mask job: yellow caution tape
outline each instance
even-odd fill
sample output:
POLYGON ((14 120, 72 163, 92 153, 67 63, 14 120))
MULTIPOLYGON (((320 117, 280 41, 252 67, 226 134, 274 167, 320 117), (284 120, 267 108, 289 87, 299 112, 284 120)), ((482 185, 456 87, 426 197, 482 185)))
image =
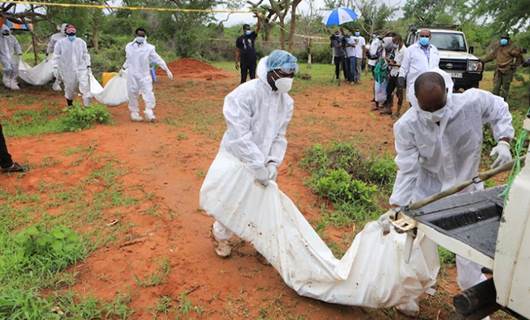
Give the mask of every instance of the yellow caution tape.
MULTIPOLYGON (((77 8, 98 9, 120 10, 139 11, 171 12, 198 13, 252 13, 248 10, 239 10, 217 9, 193 9, 173 8, 169 8, 134 6, 113 6, 109 5, 87 4, 59 3, 54 3, 35 1, 8 1, 11 3, 29 5, 36 5, 52 7, 77 8)), ((0 3, 6 2, 5 0, 0 3)))

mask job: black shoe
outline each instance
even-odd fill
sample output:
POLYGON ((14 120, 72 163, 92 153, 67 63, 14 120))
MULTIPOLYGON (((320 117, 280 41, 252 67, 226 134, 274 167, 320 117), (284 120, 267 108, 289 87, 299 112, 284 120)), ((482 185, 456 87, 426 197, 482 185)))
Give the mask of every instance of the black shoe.
POLYGON ((4 168, 1 169, 1 172, 4 173, 24 172, 26 171, 26 168, 19 164, 15 162, 13 162, 13 163, 10 167, 4 168))

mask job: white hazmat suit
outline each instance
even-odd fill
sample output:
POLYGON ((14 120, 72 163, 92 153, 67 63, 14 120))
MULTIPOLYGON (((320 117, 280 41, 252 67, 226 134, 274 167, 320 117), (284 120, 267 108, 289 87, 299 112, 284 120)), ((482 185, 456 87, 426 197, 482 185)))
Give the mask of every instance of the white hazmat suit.
POLYGON ((4 86, 10 89, 14 90, 18 90, 19 88, 17 80, 20 58, 22 54, 21 46, 15 36, 11 34, 10 29, 5 24, 1 27, 0 38, 0 63, 2 64, 3 72, 3 82, 4 86))
POLYGON ((90 92, 89 75, 91 63, 91 59, 87 49, 86 41, 76 37, 72 42, 69 38, 62 39, 55 44, 53 62, 54 67, 58 72, 64 83, 65 98, 68 100, 73 100, 78 89, 82 96, 84 106, 89 106, 91 96, 90 92))
POLYGON ((129 104, 129 109, 132 120, 141 120, 139 113, 139 108, 138 97, 141 93, 145 103, 145 109, 144 114, 148 120, 155 120, 154 111, 156 103, 155 97, 153 91, 152 79, 150 69, 152 63, 159 65, 167 73, 169 78, 172 79, 173 75, 162 58, 158 55, 154 46, 150 44, 145 39, 144 43, 139 43, 135 41, 128 44, 125 49, 126 55, 126 60, 122 68, 127 70, 127 81, 129 104))
MULTIPOLYGON (((263 58, 259 63, 257 69, 258 78, 241 85, 225 97, 223 112, 227 125, 227 129, 221 143, 221 148, 227 151, 256 171, 263 170, 269 163, 273 163, 276 167, 282 163, 287 147, 286 133, 288 125, 292 117, 294 106, 293 99, 286 93, 280 93, 273 90, 267 80, 267 58, 263 58)), ((213 228, 213 234, 217 241, 227 240, 232 236, 231 232, 219 223, 215 222, 213 228)))
MULTIPOLYGON (((55 46, 57 42, 65 38, 66 38, 65 27, 66 29, 67 24, 65 23, 60 26, 60 31, 52 35, 49 40, 46 52, 47 54, 47 60, 53 60, 55 46)), ((61 91, 61 79, 58 73, 54 75, 55 77, 55 81, 53 85, 53 90, 57 91, 61 91)))
POLYGON ((405 50, 399 73, 399 77, 406 77, 407 93, 407 100, 410 102, 414 97, 414 83, 417 77, 424 72, 439 68, 440 57, 437 48, 430 43, 428 51, 428 56, 419 43, 416 43, 405 49, 405 50))
MULTIPOLYGON (((397 155, 396 160, 398 171, 390 202, 394 205, 404 206, 444 190, 462 181, 471 179, 479 173, 484 124, 490 124, 496 141, 502 138, 513 138, 512 118, 507 105, 503 99, 483 90, 471 89, 462 93, 452 94, 453 83, 449 75, 437 68, 435 71, 443 75, 448 90, 446 110, 438 124, 422 116, 422 111, 415 96, 411 101, 412 106, 394 125, 395 146, 397 155)), ((458 284, 464 290, 484 280, 480 266, 457 255, 458 284)), ((472 185, 463 192, 483 189, 483 183, 472 185)))

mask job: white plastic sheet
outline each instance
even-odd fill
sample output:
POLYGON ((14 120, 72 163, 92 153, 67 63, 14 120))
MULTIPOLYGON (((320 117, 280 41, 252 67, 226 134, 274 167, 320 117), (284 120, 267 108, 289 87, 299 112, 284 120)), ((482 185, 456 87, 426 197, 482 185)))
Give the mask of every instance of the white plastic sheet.
POLYGON ((45 60, 37 65, 32 67, 25 62, 21 60, 19 64, 19 77, 24 81, 29 84, 36 86, 41 86, 46 84, 53 79, 53 68, 52 61, 47 61, 45 60))
POLYGON ((377 308, 391 307, 395 306, 405 311, 415 312, 419 309, 417 303, 419 296, 434 284, 439 268, 436 246, 426 238, 420 236, 415 242, 410 263, 405 263, 404 252, 405 236, 392 232, 384 237, 377 222, 369 223, 355 238, 350 248, 340 260, 335 258, 329 249, 289 198, 280 191, 275 182, 265 188, 255 182, 252 171, 236 158, 226 151, 221 150, 209 170, 200 192, 200 207, 241 238, 252 243, 256 250, 264 256, 280 274, 285 283, 301 295, 332 303, 377 308))
POLYGON ((109 80, 104 88, 100 84, 91 73, 90 78, 90 90, 93 97, 99 102, 106 105, 111 106, 116 106, 128 102, 127 81, 125 75, 120 76, 118 75, 109 80))
MULTIPOLYGON (((125 74, 121 76, 118 75, 114 77, 103 87, 101 85, 91 73, 90 78, 90 86, 91 96, 101 103, 110 106, 116 106, 128 102, 127 86, 127 82, 125 74)), ((27 83, 36 86, 41 86, 46 84, 53 80, 53 66, 51 60, 47 61, 46 60, 33 67, 32 67, 23 61, 20 62, 19 69, 19 77, 27 83)))

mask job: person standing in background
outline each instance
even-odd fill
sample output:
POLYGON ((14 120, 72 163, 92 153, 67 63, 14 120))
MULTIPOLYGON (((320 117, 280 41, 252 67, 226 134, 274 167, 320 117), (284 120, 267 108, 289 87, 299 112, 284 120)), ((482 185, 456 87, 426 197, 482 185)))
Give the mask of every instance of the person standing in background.
POLYGON ((508 100, 510 85, 517 66, 521 65, 523 61, 522 50, 514 45, 510 40, 510 36, 506 34, 500 37, 499 43, 492 52, 482 59, 484 64, 491 61, 496 60, 497 65, 495 70, 494 81, 494 87, 492 91, 493 94, 503 97, 506 102, 508 100))
POLYGON ((355 55, 356 60, 355 64, 354 83, 359 83, 361 79, 362 68, 363 60, 365 57, 365 50, 366 42, 364 37, 362 37, 359 30, 355 30, 354 32, 355 40, 356 38, 355 55))
MULTIPOLYGON (((51 36, 47 46, 46 55, 46 61, 52 60, 53 59, 53 55, 56 43, 61 40, 65 38, 66 38, 66 26, 69 24, 64 23, 58 27, 59 31, 51 36)), ((61 84, 62 82, 59 74, 57 76, 54 83, 52 87, 54 91, 61 91, 61 84)))
POLYGON ((258 23, 256 31, 252 31, 249 24, 243 24, 243 34, 237 38, 236 42, 235 65, 236 70, 240 70, 241 74, 241 79, 240 83, 244 83, 247 79, 247 74, 251 80, 255 78, 256 69, 257 63, 257 54, 255 48, 255 42, 260 25, 258 23))
POLYGON ((345 60, 344 39, 342 31, 337 30, 335 33, 330 36, 330 47, 332 48, 333 58, 333 62, 335 66, 335 74, 336 80, 340 80, 340 71, 342 68, 344 75, 345 79, 347 79, 346 66, 345 60))
POLYGON ((381 113, 385 115, 392 115, 393 101, 393 94, 395 90, 398 100, 397 112, 393 115, 398 118, 400 115, 403 102, 403 88, 397 87, 397 80, 399 75, 399 71, 406 47, 405 47, 401 36, 396 34, 393 38, 393 50, 387 58, 387 62, 390 68, 389 80, 387 87, 387 99, 384 105, 384 108, 381 113))
POLYGON ((355 78, 356 68, 356 62, 355 49, 357 45, 357 39, 352 35, 347 35, 344 42, 345 44, 345 55, 346 53, 345 61, 347 77, 348 82, 353 83, 355 78))
POLYGON ((15 36, 11 34, 10 28, 5 24, 1 26, 0 43, 0 62, 2 66, 3 70, 3 83, 6 88, 13 90, 19 90, 18 81, 17 82, 20 57, 22 54, 22 50, 20 45, 18 41, 15 36))

